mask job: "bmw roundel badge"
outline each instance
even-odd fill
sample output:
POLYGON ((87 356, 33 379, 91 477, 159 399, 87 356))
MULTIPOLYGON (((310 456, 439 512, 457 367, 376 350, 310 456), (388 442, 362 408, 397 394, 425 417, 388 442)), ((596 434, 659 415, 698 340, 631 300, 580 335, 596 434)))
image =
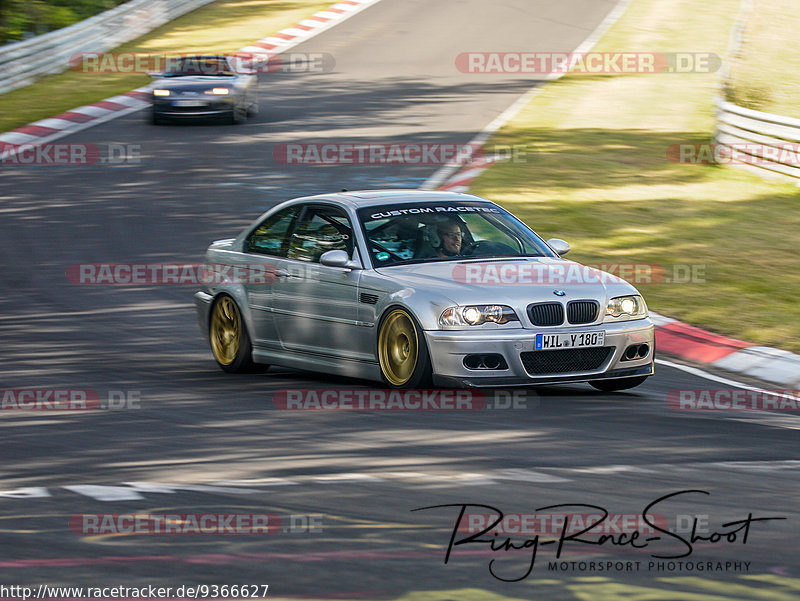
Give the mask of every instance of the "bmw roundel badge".
POLYGON ((553 293, 557 296, 565 296, 565 291, 556 289, 557 290, 553 290, 553 293))

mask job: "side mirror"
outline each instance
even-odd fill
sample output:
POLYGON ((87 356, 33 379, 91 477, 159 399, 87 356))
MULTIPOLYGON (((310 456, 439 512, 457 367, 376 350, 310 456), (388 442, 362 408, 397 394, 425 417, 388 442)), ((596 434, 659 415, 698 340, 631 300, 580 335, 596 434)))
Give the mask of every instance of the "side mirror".
POLYGON ((560 256, 566 255, 570 250, 570 245, 565 241, 561 239, 555 238, 547 240, 547 244, 560 256))
POLYGON ((147 71, 147 75, 154 79, 160 78, 164 76, 164 73, 160 71, 147 71))
POLYGON ((343 250, 331 250, 322 254, 319 260, 321 265, 322 265, 347 269, 358 269, 362 267, 358 262, 350 260, 348 254, 343 250))

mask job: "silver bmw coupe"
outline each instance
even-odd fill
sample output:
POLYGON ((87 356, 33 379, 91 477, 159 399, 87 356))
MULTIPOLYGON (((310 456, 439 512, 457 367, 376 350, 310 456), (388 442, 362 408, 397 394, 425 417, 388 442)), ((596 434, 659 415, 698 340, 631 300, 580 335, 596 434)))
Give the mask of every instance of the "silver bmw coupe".
POLYGON ((617 277, 563 258, 570 246, 561 239, 544 240, 502 207, 472 194, 410 190, 345 192, 299 198, 283 202, 261 216, 234 238, 214 242, 207 250, 205 288, 195 294, 198 319, 218 365, 227 372, 247 371, 273 365, 380 381, 392 388, 519 386, 547 383, 586 382, 605 392, 638 386, 654 373, 654 327, 642 297, 632 285, 617 277))

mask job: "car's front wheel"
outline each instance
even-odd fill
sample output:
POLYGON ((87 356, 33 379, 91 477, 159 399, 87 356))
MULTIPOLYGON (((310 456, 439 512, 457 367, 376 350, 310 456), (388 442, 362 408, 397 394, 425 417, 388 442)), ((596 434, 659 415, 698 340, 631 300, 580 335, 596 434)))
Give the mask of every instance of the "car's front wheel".
POLYGON ((252 359, 252 345, 240 310, 233 298, 227 295, 221 295, 216 301, 212 307, 209 332, 212 352, 217 363, 222 370, 229 373, 236 373, 254 371, 256 366, 252 359))
POLYGON ((646 381, 649 376, 638 376, 636 377, 620 378, 604 380, 590 381, 589 384, 593 387, 604 392, 611 392, 630 389, 640 385, 646 381))
POLYGON ((396 307, 389 310, 381 321, 378 332, 378 356, 381 374, 385 383, 392 388, 406 388, 410 389, 430 386, 432 379, 432 367, 423 333, 413 316, 403 308, 396 307))

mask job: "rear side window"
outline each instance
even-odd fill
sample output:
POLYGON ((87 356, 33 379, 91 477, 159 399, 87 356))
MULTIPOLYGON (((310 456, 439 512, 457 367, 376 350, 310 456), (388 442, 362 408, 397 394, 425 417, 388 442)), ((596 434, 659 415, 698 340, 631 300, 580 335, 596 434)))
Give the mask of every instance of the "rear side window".
POLYGON ((321 255, 330 250, 343 250, 352 258, 353 248, 353 236, 351 224, 345 213, 336 207, 324 206, 308 206, 297 225, 291 237, 287 258, 309 262, 318 262, 321 255))
POLYGON ((268 217, 257 227, 249 237, 246 246, 247 252, 278 256, 285 256, 288 245, 288 233, 301 207, 294 205, 268 217))

